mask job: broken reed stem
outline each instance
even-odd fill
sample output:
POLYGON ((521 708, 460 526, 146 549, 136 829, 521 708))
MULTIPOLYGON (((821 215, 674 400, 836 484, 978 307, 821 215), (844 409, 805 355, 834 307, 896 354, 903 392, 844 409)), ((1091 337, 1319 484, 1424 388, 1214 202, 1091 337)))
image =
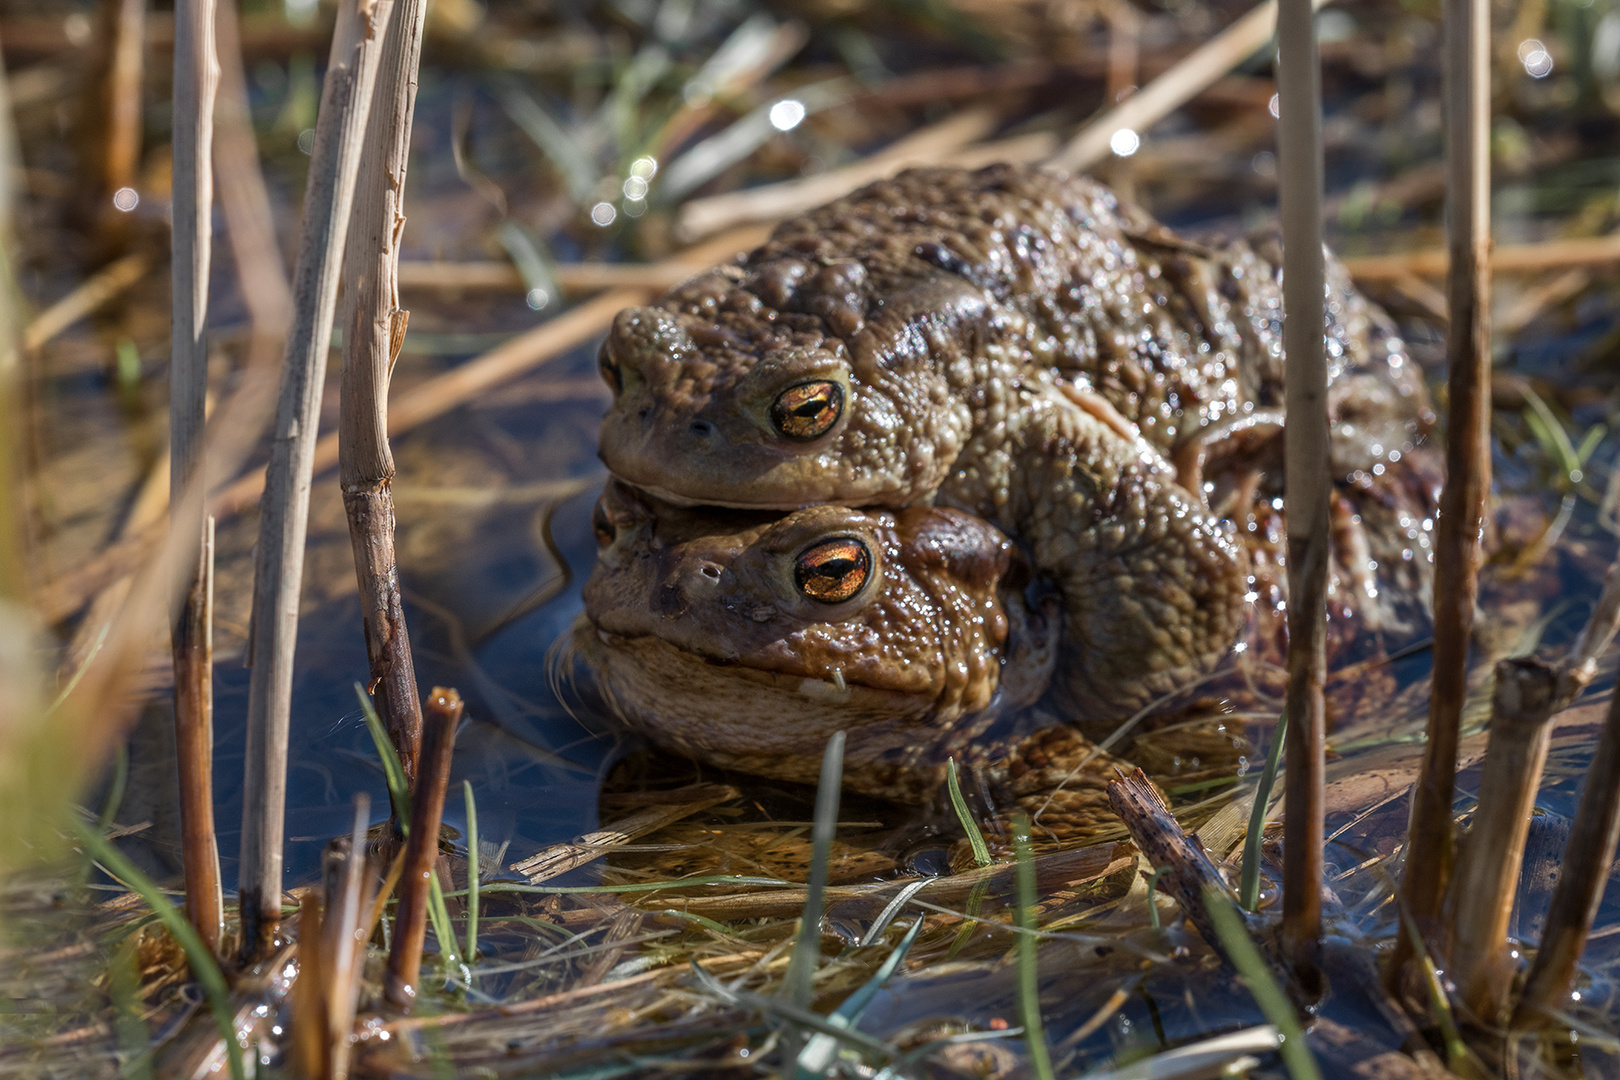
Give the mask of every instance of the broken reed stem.
MULTIPOLYGON (((385 992, 390 1002, 407 1011, 415 999, 427 921, 431 884, 438 853, 438 842, 443 805, 448 785, 455 732, 464 706, 456 690, 435 687, 428 696, 424 720, 421 768, 413 791, 410 831, 406 844, 393 940, 385 981, 385 992)), ((447 942, 440 942, 441 949, 453 947, 447 942)))
POLYGON ((403 342, 408 314, 399 307, 397 272, 409 146, 426 7, 426 0, 399 0, 384 41, 352 213, 343 276, 346 283, 339 447, 340 481, 355 560, 370 675, 369 685, 408 782, 414 784, 421 736, 421 709, 403 606, 394 544, 395 512, 391 486, 395 470, 387 436, 387 397, 392 365, 403 342))
POLYGON ((1599 908, 1620 839, 1620 693, 1613 693, 1600 738, 1584 783, 1581 799, 1560 867, 1559 878, 1538 949, 1512 1021, 1512 1028, 1538 1027, 1548 1023, 1547 1012, 1566 1006, 1579 960, 1599 908))
POLYGON ((1280 0, 1278 58, 1280 198, 1284 249, 1285 453, 1285 512, 1288 534, 1288 670, 1285 791, 1282 943, 1294 971, 1309 985, 1320 951, 1325 754, 1326 600, 1330 542, 1330 472, 1325 347, 1325 274, 1322 231, 1323 166, 1320 73, 1312 0, 1280 0))
POLYGON ((249 658, 251 664, 239 887, 243 960, 265 956, 280 918, 287 747, 297 626, 313 460, 342 252, 383 33, 393 6, 392 0, 347 0, 340 6, 322 96, 309 174, 294 288, 295 306, 287 343, 255 559, 255 580, 249 658))
POLYGON ((223 931, 223 898, 214 825, 212 789, 212 601, 213 569, 212 519, 204 515, 202 486, 186 482, 207 467, 202 455, 206 407, 208 352, 206 331, 212 239, 212 133, 218 70, 214 54, 214 0, 180 0, 176 7, 173 91, 170 430, 171 529, 190 533, 195 557, 180 565, 174 591, 182 600, 170 623, 187 915, 210 951, 217 951, 223 931))
POLYGON ((1450 953, 1447 974, 1457 985, 1463 1001, 1480 1021, 1493 1025, 1506 1018, 1509 990, 1515 969, 1508 955, 1506 938, 1534 800, 1550 743, 1550 718, 1569 699, 1560 694, 1559 670, 1535 659, 1507 659, 1497 663, 1488 752, 1483 769, 1474 823, 1462 846, 1454 880, 1450 886, 1450 953))
MULTIPOLYGON (((1433 677, 1422 777, 1415 788, 1401 893, 1402 902, 1423 933, 1434 934, 1454 855, 1453 803, 1461 711, 1466 695, 1467 656, 1477 600, 1482 531, 1490 482, 1489 169, 1489 5, 1487 0, 1445 0, 1444 27, 1448 247, 1450 251, 1446 475, 1439 512, 1435 552, 1433 677)), ((1412 958, 1405 935, 1398 937, 1392 976, 1412 958)))
MULTIPOLYGON (((1165 870, 1159 886, 1176 901, 1207 943, 1219 953, 1223 947, 1205 903, 1205 891, 1211 889, 1230 894, 1220 871, 1201 844, 1188 837, 1144 772, 1138 768, 1132 775, 1111 781, 1106 788, 1110 805, 1123 821, 1131 838, 1150 867, 1165 870)), ((1240 913, 1247 927, 1251 921, 1247 913, 1240 913)))
MULTIPOLYGON (((1277 0, 1265 0, 1134 94, 1083 127, 1049 162, 1052 166, 1074 173, 1086 171, 1110 155, 1113 134, 1125 128, 1140 134, 1197 95, 1269 43, 1278 22, 1277 0)), ((1326 0, 1309 0, 1313 10, 1326 0)))

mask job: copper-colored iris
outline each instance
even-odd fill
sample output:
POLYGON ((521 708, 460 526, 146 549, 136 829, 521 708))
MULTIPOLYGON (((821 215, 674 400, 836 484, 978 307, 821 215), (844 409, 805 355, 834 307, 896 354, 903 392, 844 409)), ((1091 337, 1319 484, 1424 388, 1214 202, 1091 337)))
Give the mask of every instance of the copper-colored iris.
POLYGON ((599 548, 606 548, 614 542, 617 531, 607 511, 605 496, 598 500, 593 510, 592 519, 593 531, 599 548))
POLYGON ((832 428, 842 413, 845 392, 839 383, 815 380, 786 389, 771 406, 772 421, 783 435, 791 439, 806 440, 817 438, 832 428))
POLYGON ((854 596, 868 580, 871 570, 871 557, 865 545, 858 540, 846 537, 825 541, 810 548, 799 555, 795 567, 795 583, 802 593, 814 600, 830 604, 843 602, 854 596))

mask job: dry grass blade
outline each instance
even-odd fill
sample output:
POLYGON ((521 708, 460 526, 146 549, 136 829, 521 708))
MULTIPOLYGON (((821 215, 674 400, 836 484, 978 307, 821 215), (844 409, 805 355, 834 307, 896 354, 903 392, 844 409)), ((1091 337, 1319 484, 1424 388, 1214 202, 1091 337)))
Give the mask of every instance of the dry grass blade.
POLYGON ((142 279, 150 267, 150 259, 144 252, 135 252, 117 259, 92 275, 71 292, 35 317, 23 331, 22 343, 25 350, 38 350, 77 321, 91 315, 142 279))
POLYGON ((421 732, 421 708, 403 605, 395 550, 394 463, 387 436, 387 395, 393 363, 403 342, 408 314, 399 307, 397 271, 410 140, 426 8, 425 0, 400 0, 387 27, 356 188, 344 264, 346 288, 341 324, 345 327, 339 439, 340 481, 355 562, 372 691, 408 781, 415 781, 421 732))
MULTIPOLYGON (((1446 465, 1435 547, 1433 678, 1423 775, 1415 791, 1402 893, 1403 902, 1423 933, 1435 933, 1444 890, 1454 860, 1452 808, 1461 712, 1466 694, 1467 651, 1477 602, 1482 530, 1490 486, 1489 167, 1489 5, 1483 0, 1447 0, 1444 11, 1448 242, 1451 251, 1448 346, 1449 384, 1446 465)), ((1398 940, 1393 975, 1411 958, 1404 937, 1398 940)))
MULTIPOLYGON (((1084 126, 1050 161, 1053 166, 1076 173, 1088 170, 1110 154, 1112 137, 1123 128, 1140 134, 1190 100, 1267 44, 1277 24, 1277 0, 1266 0, 1146 86, 1084 126)), ((1313 0, 1313 9, 1326 1, 1313 0)))
POLYGON ((294 288, 295 306, 275 423, 267 486, 256 551, 252 626, 250 630, 250 682, 239 895, 243 922, 242 951, 247 958, 265 954, 280 916, 288 725, 312 466, 343 244, 383 34, 393 7, 392 0, 353 1, 341 5, 325 82, 310 169, 294 288))
POLYGON ((323 999, 326 1005, 324 1036, 327 1048, 328 1078, 342 1080, 348 1073, 353 1044, 353 1031, 363 980, 365 957, 370 928, 367 918, 377 880, 367 856, 366 836, 371 802, 363 793, 356 797, 353 825, 336 874, 328 875, 322 950, 326 961, 323 999))
MULTIPOLYGON (((1489 267, 1495 273, 1529 273, 1569 267, 1596 266, 1620 262, 1620 234, 1597 237, 1568 238, 1525 244, 1507 245, 1494 249, 1489 255, 1489 267)), ((1393 280, 1409 275, 1440 276, 1448 274, 1450 263, 1448 251, 1441 249, 1425 249, 1395 254, 1348 257, 1343 260, 1352 277, 1361 282, 1393 280)))
POLYGON ((602 857, 615 848, 717 804, 738 798, 739 790, 728 785, 695 785, 666 793, 658 804, 641 808, 590 833, 582 835, 567 843, 555 845, 510 866, 511 870, 526 877, 531 884, 538 884, 602 857))
POLYGON ((1280 195, 1284 249, 1285 455, 1285 512, 1287 521, 1288 669, 1286 748, 1289 766, 1285 789, 1282 941, 1289 960, 1300 978, 1314 970, 1320 950, 1325 748, 1326 621, 1331 501, 1324 310, 1325 278, 1322 223, 1323 155, 1321 132, 1321 79, 1311 0, 1280 0, 1278 63, 1280 195))

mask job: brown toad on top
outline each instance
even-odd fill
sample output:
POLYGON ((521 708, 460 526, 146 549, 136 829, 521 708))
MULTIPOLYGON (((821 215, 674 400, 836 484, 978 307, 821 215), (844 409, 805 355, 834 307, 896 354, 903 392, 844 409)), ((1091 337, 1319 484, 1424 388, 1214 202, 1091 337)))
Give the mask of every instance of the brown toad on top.
MULTIPOLYGON (((1034 571, 1059 586, 1065 611, 1064 648, 1074 670, 1063 682, 1070 714, 1083 723, 1114 720, 1207 669, 1237 639, 1254 585, 1247 560, 1202 473, 1203 456, 1276 421, 1281 398, 1280 289, 1269 261, 1242 242, 1211 250, 1180 240, 1091 180, 999 165, 985 170, 915 169, 786 223, 748 259, 695 278, 653 305, 621 312, 601 353, 601 367, 616 396, 603 425, 601 453, 611 470, 629 482, 675 502, 784 510, 821 503, 895 507, 933 503, 978 513, 1026 545, 1034 571)), ((1398 462, 1421 438, 1429 417, 1421 381, 1385 319, 1356 294, 1335 265, 1326 304, 1336 465, 1340 478, 1398 462)), ((1249 484, 1228 508, 1240 514, 1274 477, 1249 484)))

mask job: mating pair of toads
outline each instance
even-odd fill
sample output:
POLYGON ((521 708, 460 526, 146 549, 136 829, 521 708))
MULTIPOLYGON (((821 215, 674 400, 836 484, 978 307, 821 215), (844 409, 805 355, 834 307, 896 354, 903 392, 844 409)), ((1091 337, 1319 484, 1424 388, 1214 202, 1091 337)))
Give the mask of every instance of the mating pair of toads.
MULTIPOLYGON (((1109 817, 1103 788, 1119 763, 1095 742, 1141 711, 1225 668, 1252 687, 1284 650, 1281 297, 1274 243, 1184 241, 1092 180, 999 165, 993 168, 912 170, 781 225, 763 247, 618 316, 599 358, 615 398, 602 428, 601 455, 615 475, 594 512, 599 554, 571 646, 609 708, 638 733, 697 759, 774 778, 814 783, 827 737, 845 729, 847 787, 910 803, 936 799, 948 757, 968 765, 988 800, 1040 806, 1045 829, 1074 835, 1109 817)), ((1330 642, 1337 655, 1383 648, 1421 632, 1427 605, 1436 466, 1423 443, 1433 419, 1421 377, 1388 318, 1354 291, 1343 268, 1330 261, 1325 305, 1334 486, 1330 642)))

